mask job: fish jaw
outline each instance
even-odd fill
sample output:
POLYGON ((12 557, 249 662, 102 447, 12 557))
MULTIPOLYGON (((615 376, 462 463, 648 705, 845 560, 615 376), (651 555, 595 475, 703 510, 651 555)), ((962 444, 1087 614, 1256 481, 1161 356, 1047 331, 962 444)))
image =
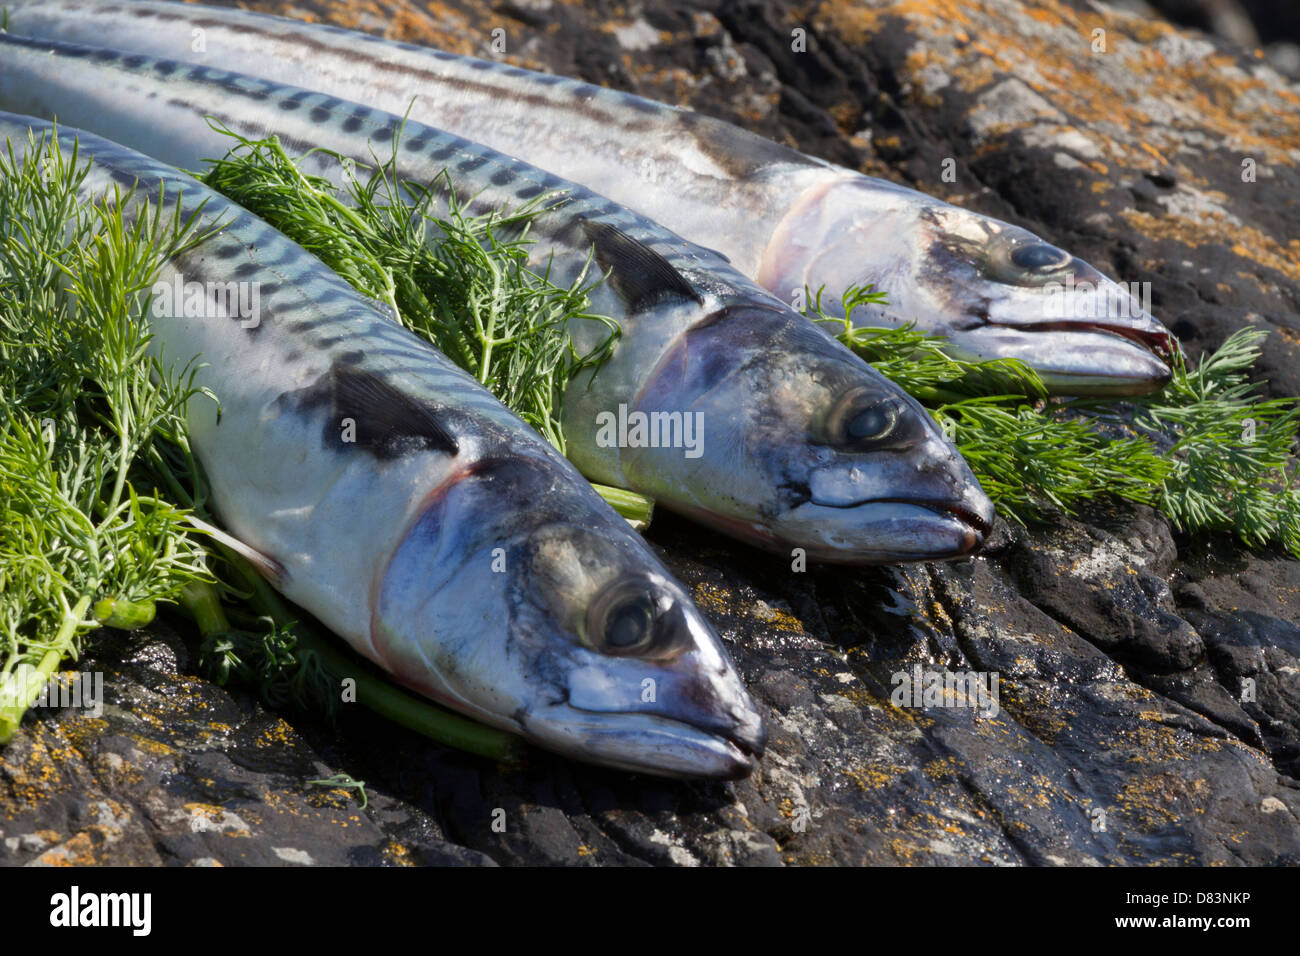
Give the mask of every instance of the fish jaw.
POLYGON ((715 632, 638 536, 601 502, 569 494, 526 460, 492 463, 460 475, 432 494, 376 584, 371 638, 383 666, 417 691, 487 724, 519 734, 538 745, 576 759, 620 769, 674 777, 733 778, 752 771, 764 747, 763 721, 715 632), (622 637, 630 620, 633 633, 646 635, 644 646, 629 645, 622 637), (448 553, 469 555, 456 564, 445 559, 448 553))
POLYGON ((530 714, 528 723, 535 738, 549 748, 620 770, 663 777, 735 780, 749 776, 757 766, 765 744, 765 733, 741 730, 732 735, 711 733, 682 722, 636 713, 590 713, 568 706, 547 708, 530 714))
POLYGON ((648 670, 643 663, 628 662, 614 669, 604 666, 576 667, 570 677, 568 696, 563 702, 530 710, 520 718, 526 731, 547 747, 621 769, 660 776, 738 779, 753 771, 765 749, 767 728, 714 638, 705 638, 694 649, 670 664, 648 670))
MULTIPOLYGON (((920 404, 813 325, 788 310, 748 302, 723 308, 692 327, 669 349, 621 418, 649 423, 652 438, 655 421, 698 421, 696 458, 669 442, 634 441, 630 427, 620 454, 620 474, 665 507, 755 544, 775 550, 803 548, 817 559, 845 563, 882 563, 962 557, 977 549, 993 520, 993 507, 972 472, 920 404), (871 420, 878 415, 879 438, 870 441, 845 435, 846 423, 871 420), (911 524, 900 546, 895 535, 910 520, 911 524)), ((592 427, 590 418, 566 422, 572 449, 580 426, 592 427)))
POLYGON ((1126 338, 1110 332, 1079 329, 1054 335, 1051 331, 1031 331, 1003 326, 988 325, 948 335, 944 350, 957 358, 973 361, 1001 358, 1018 359, 1034 367, 1051 393, 1084 396, 1137 396, 1156 392, 1168 383, 1172 375, 1171 367, 1152 351, 1126 338))
POLYGON ((858 327, 896 326, 910 321, 929 333, 946 337, 954 356, 974 360, 1016 358, 1038 371, 1051 391, 1072 394, 1144 394, 1159 389, 1171 376, 1168 360, 1178 348, 1175 336, 1147 310, 1144 291, 1113 281, 1090 265, 1021 228, 944 203, 918 192, 868 178, 852 175, 811 186, 792 207, 765 251, 760 282, 783 297, 803 288, 824 289, 823 308, 842 316, 841 295, 852 285, 870 283, 888 298, 884 305, 865 305, 853 313, 858 327))
POLYGON ((859 499, 861 482, 854 479, 853 467, 828 469, 816 475, 808 487, 809 499, 792 510, 788 524, 806 529, 797 539, 810 542, 809 556, 836 564, 843 549, 836 535, 876 545, 857 554, 858 563, 886 564, 963 558, 976 554, 991 531, 995 516, 994 506, 967 465, 955 451, 931 439, 928 451, 921 451, 921 462, 896 461, 883 466, 891 475, 888 486, 907 488, 905 495, 859 499), (821 539, 817 529, 827 529, 821 539))
POLYGON ((910 461, 880 462, 881 477, 874 485, 862 481, 857 464, 835 464, 816 472, 799 500, 782 513, 779 521, 725 520, 696 509, 680 509, 690 518, 764 550, 785 554, 801 552, 808 558, 822 563, 872 565, 952 560, 974 556, 990 534, 996 516, 994 506, 960 456, 936 442, 919 453, 926 460, 919 466, 910 461), (885 497, 896 488, 908 489, 902 497, 885 497))

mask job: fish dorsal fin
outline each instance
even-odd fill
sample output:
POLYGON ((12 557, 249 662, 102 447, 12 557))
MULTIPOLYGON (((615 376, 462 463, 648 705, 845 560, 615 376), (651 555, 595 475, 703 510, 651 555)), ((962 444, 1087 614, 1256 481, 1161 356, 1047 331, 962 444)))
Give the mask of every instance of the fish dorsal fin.
POLYGON ((703 301, 691 283, 663 256, 616 227, 607 223, 585 220, 583 224, 584 232, 593 244, 596 261, 609 275, 609 280, 616 290, 628 303, 630 312, 636 314, 671 299, 703 301))
POLYGON ((329 427, 337 427, 344 448, 351 444, 365 449, 382 459, 391 459, 413 450, 440 451, 455 455, 459 450, 459 443, 434 409, 396 388, 375 373, 349 365, 336 364, 331 368, 330 379, 334 420, 329 427))
POLYGON ((401 325, 400 317, 394 306, 387 302, 366 296, 365 299, 374 309, 396 324, 401 325))

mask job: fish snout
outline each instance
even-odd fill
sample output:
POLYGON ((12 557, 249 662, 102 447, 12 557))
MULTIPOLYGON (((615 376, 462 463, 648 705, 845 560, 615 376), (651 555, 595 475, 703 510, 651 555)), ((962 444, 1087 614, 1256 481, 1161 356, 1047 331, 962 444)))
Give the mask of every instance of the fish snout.
POLYGON ((746 771, 741 776, 747 775, 765 752, 767 740, 767 731, 765 723, 755 708, 751 706, 744 709, 736 709, 732 714, 733 724, 729 732, 723 734, 748 759, 746 771))
POLYGON ((966 530, 961 542, 960 551, 953 557, 968 557, 978 552, 991 533, 996 515, 994 503, 983 490, 976 479, 972 475, 972 481, 964 487, 955 500, 939 503, 937 507, 949 513, 965 524, 966 530))
POLYGON ((911 496, 895 499, 900 503, 908 502, 931 509, 938 514, 957 523, 957 536, 954 540, 951 558, 967 557, 977 552, 991 532, 996 513, 994 504, 965 460, 955 448, 945 440, 932 439, 927 445, 921 460, 916 468, 918 480, 910 486, 911 496))
POLYGON ((972 555, 989 535, 994 518, 993 505, 964 461, 946 442, 934 437, 894 460, 877 463, 869 475, 862 467, 827 467, 812 474, 808 487, 809 497, 784 515, 782 540, 797 542, 810 558, 834 563, 877 564, 954 559, 972 555))
POLYGON ((753 772, 765 750, 766 737, 765 723, 720 644, 713 641, 671 662, 623 660, 618 666, 590 666, 571 673, 564 701, 530 712, 526 721, 529 735, 562 752, 584 755, 606 765, 662 776, 737 780, 753 772))
POLYGON ((699 732, 711 735, 721 744, 730 765, 721 769, 717 775, 726 779, 739 779, 749 775, 755 768, 766 750, 767 729, 760 712, 728 660, 726 667, 709 666, 701 670, 681 674, 679 679, 666 681, 662 689, 667 695, 667 706, 661 715, 678 720, 699 732))

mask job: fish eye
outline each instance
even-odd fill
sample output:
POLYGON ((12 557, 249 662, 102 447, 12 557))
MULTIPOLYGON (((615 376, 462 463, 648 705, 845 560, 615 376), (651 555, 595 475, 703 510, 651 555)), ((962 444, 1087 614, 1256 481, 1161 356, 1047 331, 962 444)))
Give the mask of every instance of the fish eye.
POLYGON ((1068 264, 1071 259, 1070 254, 1058 248, 1042 242, 1036 242, 1015 248, 1010 255, 1012 263, 1023 269, 1036 271, 1058 269, 1068 264))
POLYGON ((895 399, 867 389, 855 389, 844 396, 835 404, 826 421, 824 439, 830 445, 851 451, 869 451, 884 448, 902 448, 913 444, 921 435, 906 413, 906 407, 895 399))
POLYGON ((605 644, 614 650, 624 650, 638 647, 651 637, 654 620, 653 609, 645 598, 637 598, 623 603, 609 613, 607 617, 604 635, 605 644))
POLYGON ((584 641, 593 651, 610 656, 630 656, 663 660, 675 657, 685 649, 687 635, 675 597, 646 576, 637 575, 614 583, 603 590, 591 604, 588 610, 584 641))
POLYGON ((886 438, 894 428, 897 416, 896 411, 887 403, 877 403, 855 413, 845 426, 846 438, 851 441, 874 441, 886 438))
POLYGON ((977 258, 979 270, 987 277, 997 282, 1026 287, 1042 286, 1059 280, 1063 273, 1069 269, 1074 261, 1070 253, 1047 243, 1031 233, 1020 229, 1008 229, 993 237, 977 258))

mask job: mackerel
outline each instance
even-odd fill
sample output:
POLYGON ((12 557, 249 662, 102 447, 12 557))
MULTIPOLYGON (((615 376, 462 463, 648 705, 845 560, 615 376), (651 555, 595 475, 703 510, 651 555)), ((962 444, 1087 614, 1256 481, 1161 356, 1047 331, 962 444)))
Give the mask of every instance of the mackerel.
MULTIPOLYGON (((749 773, 763 747, 763 725, 717 636, 648 547, 559 454, 462 370, 392 320, 314 257, 257 218, 170 167, 94 135, 63 127, 56 134, 63 154, 91 160, 81 191, 86 202, 114 194, 128 220, 146 204, 194 222, 202 242, 164 264, 150 307, 151 353, 179 366, 198 356, 197 386, 211 390, 220 404, 198 395, 186 408, 190 439, 203 466, 221 522, 278 588, 403 684, 460 712, 577 759, 660 775, 731 778, 749 773), (256 310, 234 309, 214 290, 228 283, 256 287, 256 310), (187 290, 183 302, 167 292, 174 286, 187 290)), ((0 113, 0 133, 22 158, 30 134, 47 142, 55 135, 47 122, 0 113)))
POLYGON ((724 253, 735 268, 786 300, 823 287, 832 310, 848 286, 871 282, 888 296, 888 305, 860 308, 853 315, 860 326, 916 322, 920 328, 946 336, 949 351, 966 358, 1017 358, 1036 368, 1054 391, 1084 394, 1138 394, 1158 389, 1171 375, 1164 358, 1177 346, 1170 332, 1150 315, 1141 285, 1117 283, 1086 263, 1022 228, 936 200, 928 195, 813 158, 716 119, 588 83, 349 31, 238 10, 175 3, 108 0, 16 0, 10 3, 10 28, 29 35, 71 40, 222 67, 328 93, 413 118, 528 161, 640 212, 693 241, 724 253))
MULTIPOLYGON (((255 140, 275 132, 292 152, 308 155, 307 171, 340 181, 342 168, 332 152, 365 167, 391 146, 400 129, 396 177, 473 197, 466 207, 472 215, 540 200, 544 209, 531 225, 533 264, 566 284, 587 270, 592 252, 609 279, 593 290, 591 310, 618 320, 622 336, 606 364, 573 380, 564 398, 562 420, 569 455, 589 479, 642 492, 673 509, 750 542, 823 560, 868 563, 942 558, 968 554, 979 546, 993 519, 992 505, 964 462, 921 406, 826 333, 730 267, 725 260, 591 191, 460 137, 332 96, 204 66, 3 34, 0 38, 0 106, 59 120, 110 136, 172 164, 194 169, 232 144, 209 120, 255 140)), ((606 330, 600 322, 578 318, 570 330, 580 352, 592 349, 606 330)))

